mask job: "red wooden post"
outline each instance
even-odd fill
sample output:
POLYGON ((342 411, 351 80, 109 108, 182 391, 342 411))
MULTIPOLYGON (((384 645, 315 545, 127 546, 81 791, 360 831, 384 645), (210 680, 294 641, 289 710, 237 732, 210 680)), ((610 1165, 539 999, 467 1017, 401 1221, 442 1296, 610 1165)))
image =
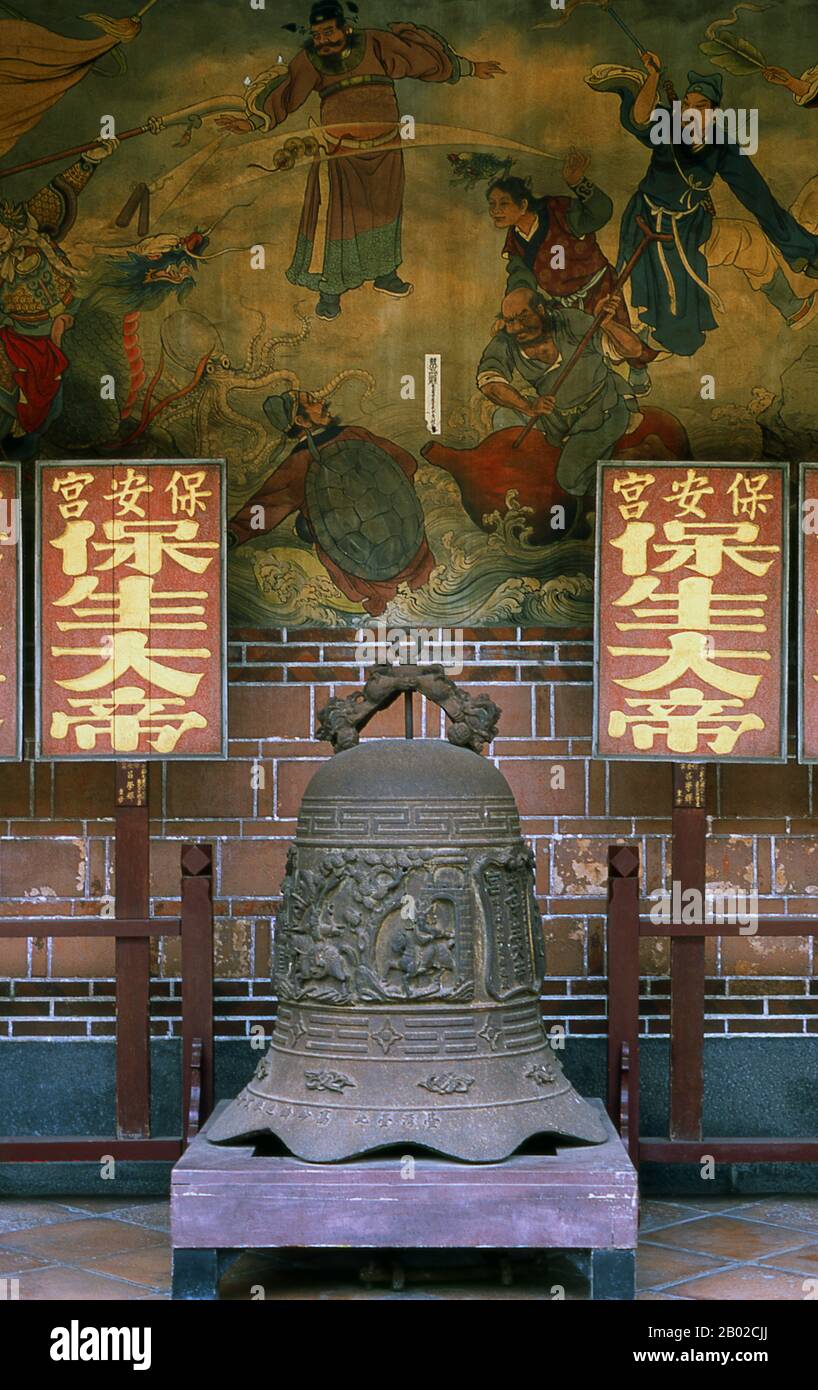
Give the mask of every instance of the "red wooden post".
MULTIPOLYGON (((705 942, 703 936, 672 937, 670 951, 671 986, 670 1039, 670 1115, 669 1132, 672 1139, 699 1140, 702 1136, 702 1116, 704 1085, 705 942)), ((672 880, 680 885, 680 896, 689 888, 697 889, 704 913, 706 838, 706 764, 673 764, 672 859, 672 880)))
POLYGON ((207 844, 185 844, 182 849, 181 864, 182 875, 181 898, 183 1075, 184 1133, 186 1141, 193 1137, 213 1107, 213 941, 212 846, 207 844))
MULTIPOLYGON (((121 1138, 144 1138, 150 1134, 150 937, 116 937, 116 1135, 121 1138)), ((116 767, 115 858, 115 908, 117 918, 146 919, 149 909, 149 840, 148 765, 144 763, 118 763, 116 767)))
POLYGON ((634 1164, 638 1166, 639 1119, 639 852, 635 846, 612 845, 608 847, 607 959, 609 988, 607 1109, 612 1121, 619 1131, 634 1164))

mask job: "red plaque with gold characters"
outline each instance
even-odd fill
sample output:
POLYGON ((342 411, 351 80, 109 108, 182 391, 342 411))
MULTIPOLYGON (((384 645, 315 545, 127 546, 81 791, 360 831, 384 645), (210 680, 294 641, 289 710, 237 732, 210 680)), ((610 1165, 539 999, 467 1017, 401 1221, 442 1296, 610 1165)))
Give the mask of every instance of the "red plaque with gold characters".
POLYGON ((786 718, 787 478, 785 465, 629 463, 608 462, 599 466, 597 496, 597 602, 595 644, 594 754, 602 758, 704 762, 786 761, 786 718))
POLYGON ((818 763, 818 463, 801 463, 800 472, 800 542, 799 555, 800 571, 798 591, 800 597, 798 681, 799 687, 798 736, 798 760, 803 763, 818 763))
POLYGON ((226 757, 225 465, 218 461, 95 462, 77 461, 39 463, 37 497, 37 757, 45 759, 159 760, 226 757))
POLYGON ((19 761, 22 757, 22 673, 21 556, 20 473, 18 463, 0 464, 0 761, 19 761))

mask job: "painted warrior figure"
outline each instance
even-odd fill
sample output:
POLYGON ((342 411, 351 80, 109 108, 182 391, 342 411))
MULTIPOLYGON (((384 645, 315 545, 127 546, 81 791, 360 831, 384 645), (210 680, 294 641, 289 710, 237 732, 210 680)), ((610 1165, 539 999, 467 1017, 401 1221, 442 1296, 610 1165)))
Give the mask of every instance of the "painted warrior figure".
POLYGON ((535 428, 541 430, 549 443, 561 449, 556 475, 558 483, 568 493, 581 497, 590 489, 596 474, 597 459, 606 458, 617 440, 642 420, 633 396, 622 377, 611 366, 609 356, 611 345, 621 358, 638 353, 640 339, 617 319, 619 295, 610 295, 606 304, 607 315, 565 382, 554 391, 552 385, 594 321, 590 315, 546 300, 533 290, 522 288, 510 292, 503 301, 500 317, 502 327, 487 345, 477 369, 477 387, 498 406, 492 419, 495 431, 535 418, 535 428), (520 377, 537 393, 534 402, 519 392, 513 382, 520 377))
MULTIPOLYGON (((564 162, 563 176, 573 196, 535 196, 529 182, 513 175, 493 179, 487 192, 489 214, 496 228, 507 230, 502 253, 507 262, 507 291, 523 287, 537 288, 545 299, 556 299, 563 307, 578 309, 593 316, 613 290, 615 275, 595 236, 610 220, 614 206, 609 196, 586 176, 590 157, 573 148, 564 162)), ((639 351, 625 359, 630 367, 630 385, 640 395, 649 389, 646 367, 657 355, 657 351, 641 343, 639 351)), ((620 298, 616 316, 624 328, 631 328, 627 307, 620 298)))
MULTIPOLYGON (((655 143, 652 134, 662 62, 655 53, 642 53, 645 72, 607 66, 595 68, 587 81, 596 90, 617 92, 621 102, 620 117, 623 127, 652 152, 646 173, 622 216, 619 263, 625 264, 642 238, 639 219, 649 222, 655 231, 673 234, 673 245, 655 244, 640 258, 632 276, 632 302, 658 345, 673 354, 692 355, 704 344, 706 333, 717 327, 712 307, 722 308, 720 298, 708 282, 708 264, 741 264, 739 248, 720 247, 711 255, 709 249, 716 221, 711 189, 716 177, 721 177, 759 225, 762 233, 792 270, 818 279, 818 237, 801 225, 776 199, 749 157, 733 143, 655 143)), ((696 112, 701 120, 721 106, 723 80, 720 74, 689 73, 682 113, 696 112)), ((760 274, 754 287, 763 289, 775 305, 777 285, 764 283, 760 274)))
POLYGON ((398 445, 359 426, 344 426, 331 414, 326 403, 307 392, 290 391, 267 398, 263 410, 276 431, 294 442, 293 450, 228 522, 228 544, 233 548, 266 534, 295 513, 298 537, 315 546, 317 556, 340 591, 377 617, 403 585, 415 590, 429 578, 435 562, 424 533, 423 514, 412 480, 418 466, 414 457, 398 445))
POLYGON ((78 199, 100 162, 117 148, 118 140, 102 141, 25 202, 0 201, 0 408, 14 425, 2 445, 7 457, 32 457, 41 434, 58 411, 62 380, 69 365, 61 341, 73 324, 72 310, 77 302, 76 273, 60 244, 76 220, 78 199))
POLYGON ((391 24, 388 30, 352 29, 341 3, 315 3, 310 14, 310 37, 285 72, 264 73, 247 92, 247 118, 223 116, 219 123, 234 132, 268 131, 280 125, 314 93, 319 95, 322 153, 309 172, 293 261, 286 278, 319 293, 317 315, 335 319, 341 312, 341 295, 369 281, 381 292, 402 299, 414 288, 396 273, 402 261, 401 228, 404 188, 404 168, 395 82, 404 78, 452 84, 469 75, 488 80, 504 70, 493 61, 472 62, 457 55, 444 38, 427 28, 408 23, 391 24))

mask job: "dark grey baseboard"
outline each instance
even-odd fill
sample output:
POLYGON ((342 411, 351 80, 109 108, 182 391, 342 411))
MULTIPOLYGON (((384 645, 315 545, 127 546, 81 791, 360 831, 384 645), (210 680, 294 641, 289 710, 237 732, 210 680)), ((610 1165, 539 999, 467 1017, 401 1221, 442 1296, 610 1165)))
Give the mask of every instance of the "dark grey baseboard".
MULTIPOLYGON (((818 1036, 814 1037, 732 1037, 706 1039, 705 1134, 723 1136, 818 1137, 818 1036)), ((0 1131, 5 1134, 113 1134, 114 1043, 75 1040, 54 1042, 0 1042, 0 1131)), ((86 1163, 0 1164, 0 1196, 160 1196, 168 1194, 170 1163, 121 1161, 114 1180, 101 1178, 98 1165, 86 1163)), ((713 1195, 725 1193, 818 1192, 818 1164, 717 1165, 715 1178, 704 1183, 696 1166, 649 1164, 642 1171, 642 1190, 647 1194, 713 1195)), ((153 1087, 152 1122, 155 1136, 178 1134, 181 1125, 180 1042, 155 1039, 152 1045, 153 1087)), ((667 1039, 642 1041, 642 1134, 661 1135, 667 1133, 667 1039)), ((564 1053, 565 1070, 578 1090, 587 1096, 605 1094, 605 1041, 601 1038, 570 1038, 564 1053)), ((246 1040, 229 1040, 216 1044, 216 1099, 232 1097, 250 1077, 260 1055, 246 1040)))

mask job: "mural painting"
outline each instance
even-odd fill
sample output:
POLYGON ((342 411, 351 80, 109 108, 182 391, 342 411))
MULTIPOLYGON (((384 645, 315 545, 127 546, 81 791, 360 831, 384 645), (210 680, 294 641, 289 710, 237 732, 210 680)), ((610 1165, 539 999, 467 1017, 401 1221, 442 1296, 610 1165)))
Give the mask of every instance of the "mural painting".
POLYGON ((421 0, 402 10, 397 0, 149 0, 136 15, 77 14, 71 0, 0 4, 0 448, 31 490, 35 460, 226 459, 229 617, 234 628, 510 625, 564 630, 588 628, 594 619, 594 501, 598 461, 794 461, 815 451, 810 411, 818 378, 818 186, 810 108, 818 104, 818 66, 809 68, 811 4, 775 4, 605 0, 421 0), (427 358, 440 367, 434 419, 427 407, 427 358))

